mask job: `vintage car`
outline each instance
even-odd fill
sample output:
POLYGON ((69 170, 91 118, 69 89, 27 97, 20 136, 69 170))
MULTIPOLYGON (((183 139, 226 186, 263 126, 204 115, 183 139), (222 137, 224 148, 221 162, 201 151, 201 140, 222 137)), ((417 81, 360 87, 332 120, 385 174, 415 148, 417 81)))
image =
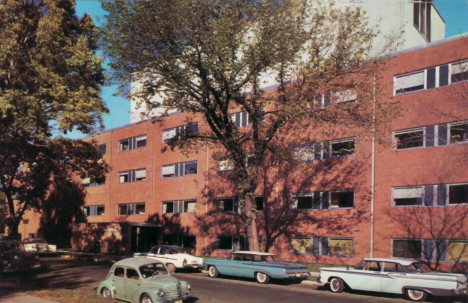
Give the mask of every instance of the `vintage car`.
POLYGON ((359 265, 353 268, 348 267, 320 268, 320 275, 317 281, 320 283, 328 283, 331 291, 337 293, 342 292, 345 287, 356 290, 403 294, 410 300, 415 301, 423 301, 429 293, 434 296, 455 296, 468 294, 467 276, 460 274, 456 274, 436 273, 431 271, 426 264, 419 260, 401 259, 392 258, 388 259, 376 258, 365 258, 359 265))
POLYGON ((135 257, 121 260, 115 263, 112 267, 107 277, 99 286, 97 290, 97 294, 105 298, 128 301, 134 303, 174 303, 181 303, 191 296, 191 287, 189 283, 176 279, 168 270, 164 264, 153 259, 142 257, 135 257))
POLYGON ((171 272, 175 272, 176 268, 182 269, 183 268, 202 269, 203 265, 203 259, 198 257, 193 256, 187 253, 186 249, 182 247, 178 246, 156 245, 151 248, 150 253, 135 253, 133 257, 142 256, 149 257, 162 262, 166 265, 171 272))
POLYGON ((0 240, 0 273, 4 274, 9 273, 19 273, 24 272, 29 273, 31 269, 35 269, 40 267, 39 256, 35 253, 29 253, 25 251, 22 243, 18 240, 0 240))
POLYGON ((24 247, 27 252, 36 252, 40 254, 53 254, 53 255, 57 254, 57 250, 56 245, 47 244, 49 243, 44 239, 40 238, 27 238, 23 240, 24 247))
POLYGON ((274 261, 275 255, 270 253, 246 251, 236 251, 229 258, 225 259, 216 258, 204 260, 204 268, 206 268, 210 277, 215 278, 220 275, 235 276, 249 278, 255 278, 258 283, 263 284, 267 284, 271 278, 276 279, 285 279, 297 281, 301 281, 308 278, 310 275, 305 265, 283 263, 274 261))

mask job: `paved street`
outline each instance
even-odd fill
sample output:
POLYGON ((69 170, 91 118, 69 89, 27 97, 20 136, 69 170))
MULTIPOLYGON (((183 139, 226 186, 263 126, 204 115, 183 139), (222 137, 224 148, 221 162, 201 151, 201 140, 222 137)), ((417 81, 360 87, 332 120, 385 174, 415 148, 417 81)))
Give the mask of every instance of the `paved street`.
MULTIPOLYGON (((175 275, 180 279, 187 281, 193 285, 194 297, 187 303, 193 303, 198 299, 200 303, 227 303, 250 302, 254 303, 273 302, 301 303, 308 302, 363 302, 391 302, 396 303, 409 302, 398 296, 373 294, 361 292, 345 292, 341 294, 332 294, 316 283, 306 282, 290 285, 277 281, 267 285, 261 285, 254 282, 254 280, 229 278, 210 279, 206 273, 198 273, 186 272, 175 275)), ((47 301, 41 301, 37 299, 22 295, 23 291, 47 288, 61 288, 86 293, 95 293, 98 284, 105 278, 111 265, 107 263, 98 263, 78 261, 57 258, 43 259, 44 269, 36 275, 27 283, 0 282, 0 302, 19 303, 47 303, 47 301)), ((454 300, 429 299, 430 302, 458 302, 454 300)))

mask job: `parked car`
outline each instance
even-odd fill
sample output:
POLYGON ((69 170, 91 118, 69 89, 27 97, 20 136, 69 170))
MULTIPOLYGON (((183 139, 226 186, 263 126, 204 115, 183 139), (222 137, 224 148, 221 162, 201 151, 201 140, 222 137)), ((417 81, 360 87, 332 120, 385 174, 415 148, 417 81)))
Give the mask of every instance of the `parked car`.
POLYGON ((115 263, 110 270, 105 280, 101 282, 97 290, 97 294, 105 298, 108 298, 127 301, 134 303, 154 303, 152 302, 167 303, 171 302, 181 303, 191 296, 191 287, 189 283, 175 279, 164 264, 153 259, 142 257, 135 257, 121 260, 115 263))
POLYGON ((275 262, 275 255, 273 254, 261 252, 241 251, 236 251, 229 258, 225 259, 216 258, 204 260, 204 268, 206 268, 210 277, 215 278, 220 275, 234 276, 250 278, 255 278, 258 283, 263 284, 269 283, 270 279, 283 279, 301 281, 308 278, 310 275, 305 265, 284 263, 280 262, 275 262))
POLYGON ((29 274, 31 269, 35 269, 40 267, 39 256, 35 253, 29 253, 25 251, 22 243, 18 240, 0 240, 0 273, 4 274, 7 273, 19 273, 24 272, 29 274))
POLYGON ((359 265, 353 268, 348 267, 320 268, 320 275, 318 279, 318 283, 328 283, 331 291, 337 293, 342 292, 345 287, 356 290, 360 290, 380 292, 400 294, 404 294, 409 300, 416 301, 423 301, 428 294, 436 296, 455 296, 468 294, 467 276, 460 274, 436 273, 431 271, 426 264, 419 260, 399 259, 395 259, 365 258, 359 265))
POLYGON ((176 269, 188 268, 197 269, 202 269, 203 265, 203 259, 198 257, 193 256, 187 253, 186 249, 182 247, 178 246, 156 245, 151 248, 150 253, 135 253, 133 257, 142 256, 149 257, 154 259, 160 261, 166 265, 171 272, 175 272, 176 269))
POLYGON ((48 244, 48 243, 45 239, 39 238, 27 238, 23 240, 24 247, 27 252, 36 252, 40 254, 53 254, 53 255, 57 254, 57 250, 56 245, 48 244))

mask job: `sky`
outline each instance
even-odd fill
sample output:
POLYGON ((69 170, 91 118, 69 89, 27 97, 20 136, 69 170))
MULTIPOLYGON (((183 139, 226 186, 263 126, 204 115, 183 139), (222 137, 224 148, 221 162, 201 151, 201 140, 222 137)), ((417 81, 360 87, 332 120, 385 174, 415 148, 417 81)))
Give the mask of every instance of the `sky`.
MULTIPOLYGON (((448 38, 463 33, 468 33, 468 0, 434 0, 433 2, 446 24, 446 37, 448 38)), ((110 113, 103 117, 105 128, 107 130, 123 126, 130 123, 130 101, 120 96, 113 96, 116 92, 116 86, 102 87, 101 96, 108 106, 110 113)), ((105 20, 105 12, 102 8, 98 0, 77 0, 76 8, 76 12, 79 17, 82 17, 84 13, 88 13, 94 20, 97 25, 103 24, 105 20)), ((73 131, 66 136, 70 138, 83 138, 87 136, 77 131, 73 131)), ((403 1, 413 1, 411 0, 400 0, 403 1)))

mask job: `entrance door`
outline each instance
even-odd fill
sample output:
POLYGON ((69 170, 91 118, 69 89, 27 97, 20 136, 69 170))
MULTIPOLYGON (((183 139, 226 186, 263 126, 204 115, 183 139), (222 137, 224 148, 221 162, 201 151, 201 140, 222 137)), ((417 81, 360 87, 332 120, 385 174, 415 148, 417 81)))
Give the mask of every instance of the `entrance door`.
POLYGON ((131 248, 132 252, 141 252, 148 253, 152 246, 157 245, 157 240, 161 233, 160 227, 154 226, 132 226, 131 231, 131 248))

